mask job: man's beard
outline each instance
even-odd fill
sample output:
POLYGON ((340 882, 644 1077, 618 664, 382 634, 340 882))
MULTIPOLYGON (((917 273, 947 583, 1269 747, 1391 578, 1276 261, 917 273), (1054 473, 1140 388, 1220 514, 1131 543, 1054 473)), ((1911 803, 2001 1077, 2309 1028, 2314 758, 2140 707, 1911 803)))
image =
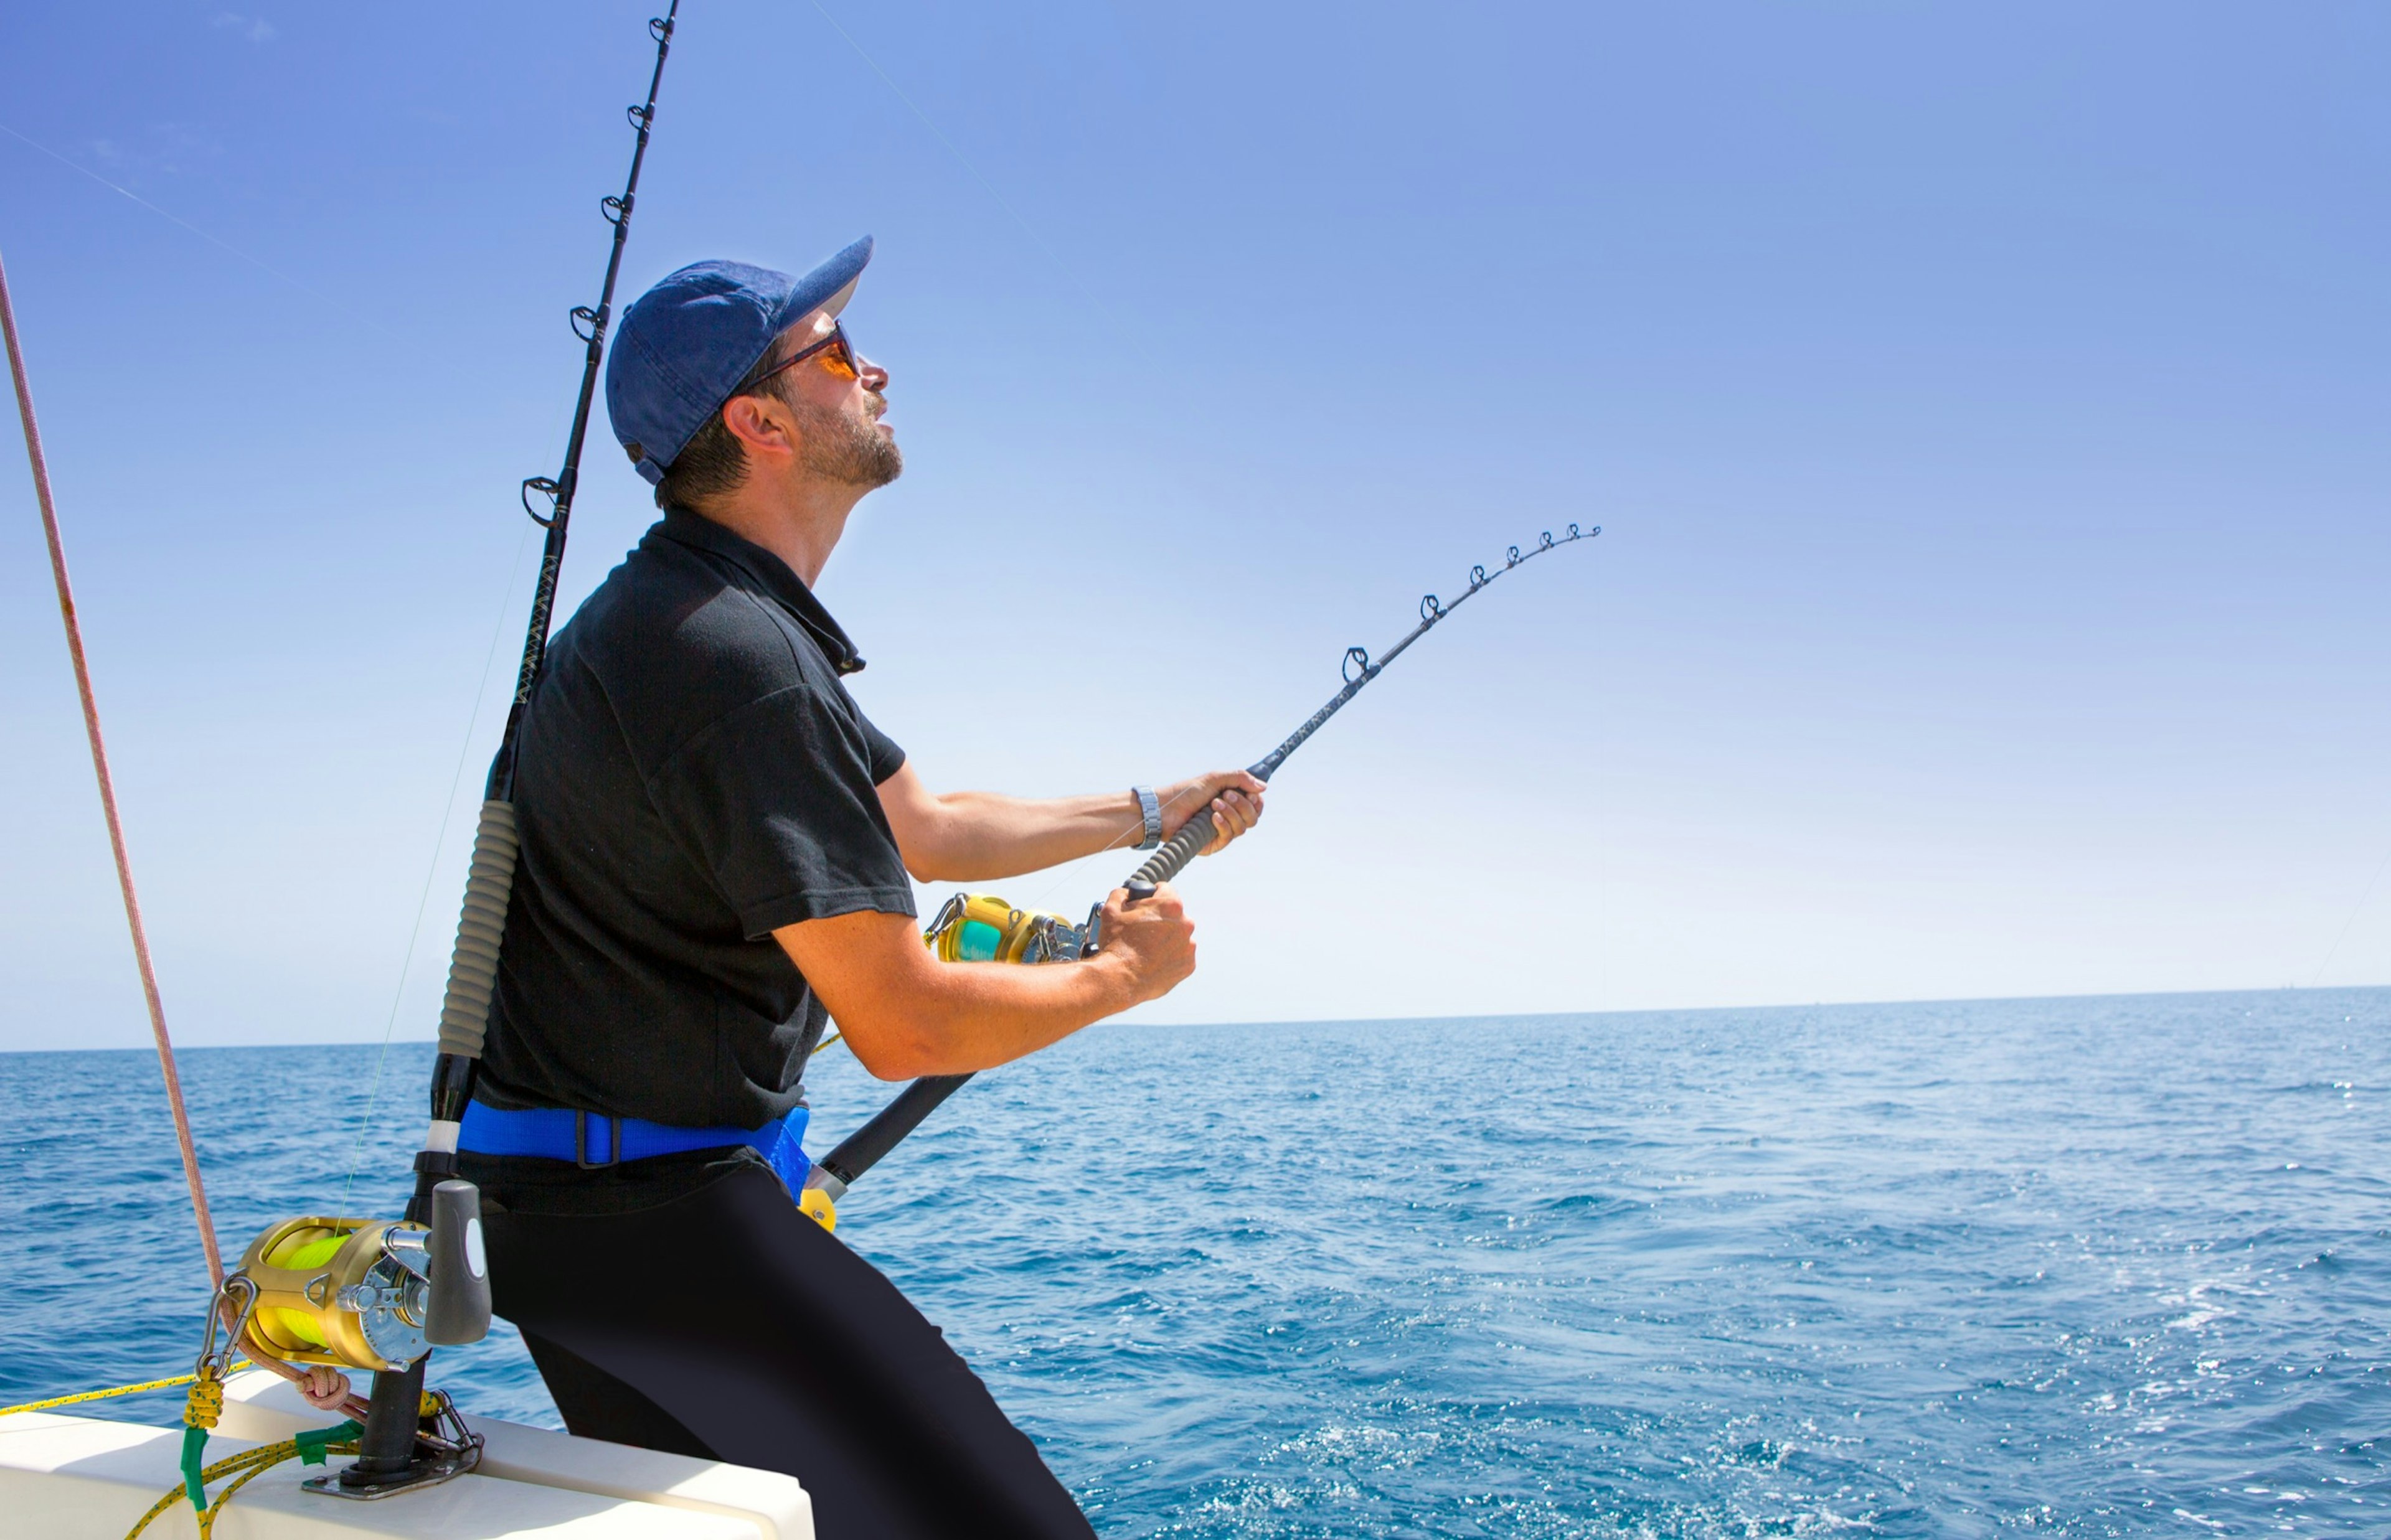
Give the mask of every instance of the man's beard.
POLYGON ((871 489, 889 484, 902 473, 903 460, 896 442, 878 431, 876 420, 834 410, 808 410, 801 415, 803 462, 808 472, 836 482, 871 489))

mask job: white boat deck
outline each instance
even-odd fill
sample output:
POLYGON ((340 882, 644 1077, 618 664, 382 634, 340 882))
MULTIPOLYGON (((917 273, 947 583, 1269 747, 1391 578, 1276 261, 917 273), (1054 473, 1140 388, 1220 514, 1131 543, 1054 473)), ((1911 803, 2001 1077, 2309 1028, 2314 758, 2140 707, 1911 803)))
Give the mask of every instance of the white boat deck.
MULTIPOLYGON (((533 1536, 558 1540, 814 1540, 810 1504, 799 1482, 786 1475, 598 1442, 468 1415, 486 1444, 480 1469, 446 1483, 375 1501, 346 1501, 304 1492, 299 1483, 324 1469, 288 1461, 246 1484, 213 1526, 218 1540, 491 1540, 533 1536)), ((70 1416, 25 1412, 0 1419, 0 1533, 43 1540, 122 1540, 129 1527, 179 1478, 180 1431, 70 1416)), ((214 1459, 328 1423, 285 1383, 265 1371, 249 1371, 227 1382, 225 1412, 207 1453, 214 1459)), ((160 1540, 196 1540, 197 1523, 187 1503, 178 1503, 144 1533, 160 1540)))

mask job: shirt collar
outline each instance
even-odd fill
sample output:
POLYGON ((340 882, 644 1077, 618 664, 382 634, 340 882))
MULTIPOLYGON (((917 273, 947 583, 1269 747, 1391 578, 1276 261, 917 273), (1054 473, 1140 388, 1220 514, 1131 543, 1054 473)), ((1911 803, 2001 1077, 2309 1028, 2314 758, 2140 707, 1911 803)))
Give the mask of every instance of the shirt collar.
POLYGON ((721 524, 684 507, 671 507, 649 533, 724 558, 745 571, 816 640, 838 674, 859 673, 866 665, 843 629, 807 585, 781 558, 721 524))

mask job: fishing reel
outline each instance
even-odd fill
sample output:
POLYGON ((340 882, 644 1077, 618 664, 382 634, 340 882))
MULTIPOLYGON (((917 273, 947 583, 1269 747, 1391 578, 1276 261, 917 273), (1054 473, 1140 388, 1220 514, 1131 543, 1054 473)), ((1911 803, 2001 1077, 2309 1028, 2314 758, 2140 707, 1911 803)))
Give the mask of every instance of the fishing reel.
POLYGON ((379 1372, 402 1371, 434 1347, 478 1341, 488 1330, 492 1308, 475 1187, 452 1180, 434 1188, 432 1224, 311 1216, 282 1221, 265 1231, 245 1251, 237 1274, 255 1291, 251 1328, 260 1345, 286 1362, 379 1372))
POLYGON ((924 933, 924 943, 941 961, 994 962, 1037 964, 1078 961, 1093 949, 1101 906, 1092 911, 1087 924, 1075 926, 1057 914, 1015 908, 1000 896, 960 892, 945 901, 924 933))
POLYGON ((477 1466, 483 1441, 466 1428, 445 1393, 422 1391, 422 1368, 432 1348, 475 1342, 487 1334, 493 1308, 476 1187, 455 1179, 438 1182, 428 1194, 429 1223, 311 1216, 281 1221, 256 1237, 226 1280, 211 1315, 210 1351, 218 1322, 256 1358, 373 1373, 375 1381, 356 1463, 304 1483, 311 1492, 363 1499, 448 1480, 477 1466))

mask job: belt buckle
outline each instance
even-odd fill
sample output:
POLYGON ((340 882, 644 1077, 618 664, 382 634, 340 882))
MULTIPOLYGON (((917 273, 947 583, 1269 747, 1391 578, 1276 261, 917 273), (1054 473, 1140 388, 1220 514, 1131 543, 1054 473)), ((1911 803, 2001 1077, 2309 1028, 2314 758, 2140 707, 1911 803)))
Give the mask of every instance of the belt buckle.
POLYGON ((578 1168, 586 1170, 604 1169, 619 1163, 622 1158, 622 1120, 618 1117, 604 1117, 607 1126, 609 1152, 606 1159, 593 1161, 587 1157, 589 1113, 576 1109, 575 1115, 575 1163, 578 1168))

